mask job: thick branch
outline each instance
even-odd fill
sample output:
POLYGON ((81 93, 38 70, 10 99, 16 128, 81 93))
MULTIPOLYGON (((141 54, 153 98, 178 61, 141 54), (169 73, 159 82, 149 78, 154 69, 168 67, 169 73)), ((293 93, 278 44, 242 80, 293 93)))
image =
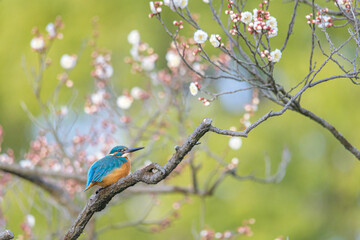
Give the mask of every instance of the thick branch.
POLYGON ((204 119, 201 123, 187 139, 183 145, 175 150, 176 151, 169 161, 162 167, 156 164, 152 164, 142 169, 138 170, 126 177, 121 179, 114 184, 104 189, 97 194, 91 196, 88 202, 64 238, 65 240, 76 239, 78 238, 91 218, 94 213, 103 210, 115 195, 136 184, 139 182, 143 182, 149 184, 156 184, 168 176, 177 166, 191 150, 196 145, 198 141, 210 128, 212 120, 210 119, 204 119), (158 169, 154 174, 152 169, 158 169))
POLYGON ((4 230, 6 231, 0 232, 0 240, 9 240, 14 238, 14 234, 9 230, 4 230))

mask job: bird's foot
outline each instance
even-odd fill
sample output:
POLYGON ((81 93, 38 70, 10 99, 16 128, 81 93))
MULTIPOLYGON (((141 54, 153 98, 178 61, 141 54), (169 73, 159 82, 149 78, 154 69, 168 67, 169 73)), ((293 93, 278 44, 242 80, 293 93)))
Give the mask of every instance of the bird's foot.
POLYGON ((103 188, 98 188, 100 189, 96 190, 95 194, 97 195, 98 194, 107 187, 101 187, 103 188))

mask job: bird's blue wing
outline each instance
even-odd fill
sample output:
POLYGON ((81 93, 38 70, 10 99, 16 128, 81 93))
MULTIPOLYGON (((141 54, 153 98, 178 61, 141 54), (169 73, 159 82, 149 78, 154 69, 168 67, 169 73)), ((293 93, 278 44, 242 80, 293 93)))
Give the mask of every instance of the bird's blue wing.
POLYGON ((116 157, 112 156, 107 156, 95 162, 90 168, 88 172, 87 184, 87 188, 91 182, 101 182, 103 178, 111 172, 116 168, 120 168, 122 166, 123 162, 118 160, 116 157))

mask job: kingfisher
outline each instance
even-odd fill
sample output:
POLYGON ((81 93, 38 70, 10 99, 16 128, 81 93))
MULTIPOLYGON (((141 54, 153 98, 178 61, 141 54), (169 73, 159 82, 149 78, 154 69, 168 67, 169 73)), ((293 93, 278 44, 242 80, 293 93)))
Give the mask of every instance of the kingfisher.
POLYGON ((131 168, 130 161, 128 157, 131 152, 134 152, 145 148, 144 147, 128 148, 124 146, 117 146, 112 149, 108 155, 93 163, 91 167, 89 168, 87 176, 87 183, 86 187, 84 191, 88 190, 90 188, 95 185, 98 185, 102 187, 106 187, 114 183, 120 179, 128 175, 131 168))

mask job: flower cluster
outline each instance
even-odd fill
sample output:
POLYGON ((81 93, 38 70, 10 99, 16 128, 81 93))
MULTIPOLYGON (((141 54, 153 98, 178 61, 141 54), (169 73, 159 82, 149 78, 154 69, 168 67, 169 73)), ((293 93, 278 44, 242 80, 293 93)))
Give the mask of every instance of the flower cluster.
POLYGON ((277 21, 275 17, 271 16, 269 12, 265 10, 268 3, 268 1, 266 0, 259 4, 260 9, 255 8, 252 13, 248 11, 243 11, 245 12, 238 13, 232 10, 233 6, 233 2, 234 1, 230 0, 228 6, 231 10, 225 10, 225 14, 229 15, 230 19, 234 24, 230 30, 231 35, 236 35, 239 33, 238 27, 238 23, 241 22, 247 25, 247 29, 250 34, 255 34, 253 33, 262 34, 266 34, 269 38, 277 36, 278 32, 277 21))
POLYGON ((275 62, 279 62, 282 56, 282 54, 281 50, 277 49, 274 49, 276 50, 270 52, 267 50, 261 51, 260 55, 262 58, 266 58, 265 57, 269 60, 267 61, 275 62))
MULTIPOLYGON (((205 42, 208 38, 208 34, 204 31, 200 29, 194 33, 194 37, 193 38, 195 42, 195 43, 200 44, 205 43, 205 42)), ((220 35, 216 34, 211 34, 209 40, 213 47, 217 48, 219 47, 223 47, 224 45, 225 44, 221 43, 221 39, 220 35)), ((200 52, 201 52, 201 48, 198 48, 193 52, 194 54, 195 55, 200 52)))
MULTIPOLYGON (((56 17, 55 23, 51 23, 47 24, 46 28, 45 28, 47 32, 47 38, 51 41, 55 39, 55 38, 62 39, 63 37, 62 33, 58 31, 64 27, 64 25, 60 17, 56 17)), ((33 50, 38 52, 42 52, 47 48, 45 40, 45 37, 40 33, 39 29, 35 27, 36 28, 33 28, 32 32, 34 36, 30 42, 30 45, 33 50)))
POLYGON ((105 106, 105 101, 110 98, 110 95, 103 89, 98 89, 96 92, 91 94, 87 99, 85 104, 84 111, 87 114, 93 114, 97 112, 103 107, 105 106))
POLYGON ((312 13, 309 14, 304 17, 309 21, 306 22, 310 25, 316 23, 319 28, 324 29, 333 26, 333 21, 331 17, 326 14, 329 11, 327 10, 329 9, 325 8, 318 11, 317 10, 316 17, 314 18, 312 13))
POLYGON ((111 54, 109 53, 102 54, 96 51, 95 50, 92 54, 93 62, 94 69, 93 70, 91 73, 92 76, 101 81, 105 81, 112 77, 113 73, 113 68, 111 64, 111 54))
POLYGON ((164 2, 160 1, 152 2, 152 1, 149 3, 151 12, 149 15, 150 18, 154 17, 153 16, 162 12, 162 5, 169 6, 172 11, 176 11, 177 8, 183 9, 187 7, 188 5, 188 0, 164 0, 164 2))
POLYGON ((251 225, 255 223, 255 219, 250 219, 243 222, 242 226, 240 226, 234 231, 227 230, 224 232, 216 232, 212 229, 205 229, 201 231, 200 232, 200 236, 202 240, 224 239, 229 239, 239 235, 247 236, 251 236, 254 234, 253 233, 250 226, 248 225, 251 225))
POLYGON ((251 103, 245 105, 244 108, 245 112, 240 120, 240 123, 246 128, 250 126, 251 124, 250 120, 251 116, 253 116, 258 109, 258 106, 260 102, 258 90, 256 89, 254 89, 252 95, 252 99, 251 103))
POLYGON ((157 1, 155 2, 151 1, 149 2, 151 13, 149 14, 149 18, 151 18, 155 15, 161 13, 162 9, 163 2, 161 1, 157 1))
POLYGON ((344 10, 347 12, 349 12, 351 7, 352 1, 353 0, 335 0, 334 3, 335 5, 344 10))
POLYGON ((149 72, 153 71, 155 67, 155 63, 158 59, 158 55, 154 53, 154 49, 150 48, 148 44, 140 41, 140 35, 138 31, 136 30, 131 31, 128 36, 128 41, 132 46, 131 51, 130 49, 131 58, 127 58, 126 57, 125 62, 131 64, 133 73, 146 71, 144 72, 149 72))
POLYGON ((183 21, 179 20, 181 21, 173 21, 173 25, 175 26, 179 26, 178 27, 180 30, 183 29, 183 21))

